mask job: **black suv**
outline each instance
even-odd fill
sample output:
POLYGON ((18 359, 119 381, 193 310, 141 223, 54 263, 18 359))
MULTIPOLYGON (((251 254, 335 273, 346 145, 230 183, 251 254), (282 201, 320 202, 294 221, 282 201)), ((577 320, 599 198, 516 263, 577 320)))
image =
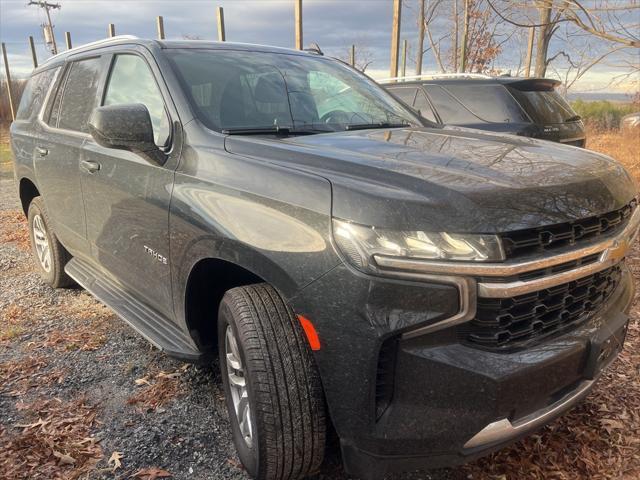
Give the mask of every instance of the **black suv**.
POLYGON ((417 80, 400 79, 393 83, 384 83, 385 87, 404 103, 419 111, 422 116, 431 121, 439 124, 461 126, 503 133, 515 134, 559 142, 573 146, 584 147, 585 143, 584 125, 580 117, 555 89, 561 83, 557 80, 533 78, 499 77, 465 74, 427 78, 421 77, 417 80))
POLYGON ((640 223, 636 184, 616 161, 596 153, 532 139, 471 130, 449 131, 426 123, 371 80, 342 63, 311 52, 241 44, 115 38, 58 54, 33 72, 10 130, 18 192, 28 220, 36 263, 47 283, 57 288, 78 282, 160 349, 185 361, 208 363, 218 354, 235 445, 246 470, 259 479, 298 479, 317 470, 324 456, 325 433, 332 424, 339 438, 346 471, 365 478, 381 477, 390 471, 449 465, 483 455, 537 429, 581 400, 623 346, 634 287, 624 259, 640 223))

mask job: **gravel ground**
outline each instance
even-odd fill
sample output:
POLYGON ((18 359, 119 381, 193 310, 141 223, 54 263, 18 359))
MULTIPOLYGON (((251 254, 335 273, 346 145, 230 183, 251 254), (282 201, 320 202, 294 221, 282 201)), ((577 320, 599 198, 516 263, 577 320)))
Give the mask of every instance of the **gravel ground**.
MULTIPOLYGON (((44 285, 33 269, 24 220, 15 197, 13 180, 5 164, 0 163, 0 478, 14 479, 155 479, 166 473, 175 479, 248 479, 235 454, 228 430, 228 421, 217 365, 206 368, 187 366, 160 353, 120 321, 113 313, 80 289, 54 290, 44 285)), ((636 308, 626 350, 586 402, 572 412, 526 440, 485 459, 457 469, 405 475, 401 479, 509 479, 640 478, 640 353, 640 333, 636 308)), ((346 480, 336 448, 331 447, 318 480, 346 480)), ((631 258, 638 276, 640 261, 637 247, 631 258)))

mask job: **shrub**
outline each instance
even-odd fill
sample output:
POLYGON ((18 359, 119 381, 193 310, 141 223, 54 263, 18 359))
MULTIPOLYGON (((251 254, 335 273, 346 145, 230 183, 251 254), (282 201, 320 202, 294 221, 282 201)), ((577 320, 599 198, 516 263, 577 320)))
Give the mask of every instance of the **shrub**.
POLYGON ((590 127, 597 130, 610 130, 619 128, 621 118, 626 115, 640 110, 639 106, 632 103, 614 103, 606 100, 596 101, 589 101, 577 100, 572 102, 572 106, 576 113, 581 116, 585 123, 590 127))

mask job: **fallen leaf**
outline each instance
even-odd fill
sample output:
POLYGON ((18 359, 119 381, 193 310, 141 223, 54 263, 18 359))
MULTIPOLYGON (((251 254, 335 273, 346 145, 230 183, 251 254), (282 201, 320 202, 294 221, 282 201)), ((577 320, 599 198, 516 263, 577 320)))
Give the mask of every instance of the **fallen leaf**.
POLYGON ((156 468, 149 468, 140 470, 132 475, 132 478, 138 478, 144 480, 155 480, 159 478, 168 478, 172 476, 168 471, 162 469, 156 468))
POLYGON ((114 451, 111 455, 108 461, 109 466, 113 463, 113 469, 114 471, 122 466, 121 461, 120 461, 123 457, 124 456, 122 452, 120 452, 114 451))
POLYGON ((59 459, 59 463, 62 465, 72 465, 76 463, 76 460, 72 457, 71 456, 54 450, 53 455, 59 459))
POLYGON ((146 377, 144 377, 135 380, 135 384, 138 386, 145 385, 150 385, 150 383, 146 377))

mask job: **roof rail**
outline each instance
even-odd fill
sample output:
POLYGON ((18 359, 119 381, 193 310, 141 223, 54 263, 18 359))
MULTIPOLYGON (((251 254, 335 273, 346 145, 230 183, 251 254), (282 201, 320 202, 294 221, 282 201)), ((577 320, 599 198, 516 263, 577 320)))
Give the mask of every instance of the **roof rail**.
POLYGON ((489 79, 496 78, 491 76, 483 74, 475 73, 443 73, 439 74, 427 74, 404 76, 393 77, 375 80, 380 83, 396 81, 394 82, 400 82, 409 80, 430 79, 462 78, 481 79, 489 79))
POLYGON ((64 55, 78 51, 81 51, 89 47, 93 47, 107 44, 114 42, 118 40, 132 40, 140 38, 133 35, 116 35, 116 36, 92 42, 77 46, 54 55, 50 57, 46 60, 47 62, 60 56, 64 55))

